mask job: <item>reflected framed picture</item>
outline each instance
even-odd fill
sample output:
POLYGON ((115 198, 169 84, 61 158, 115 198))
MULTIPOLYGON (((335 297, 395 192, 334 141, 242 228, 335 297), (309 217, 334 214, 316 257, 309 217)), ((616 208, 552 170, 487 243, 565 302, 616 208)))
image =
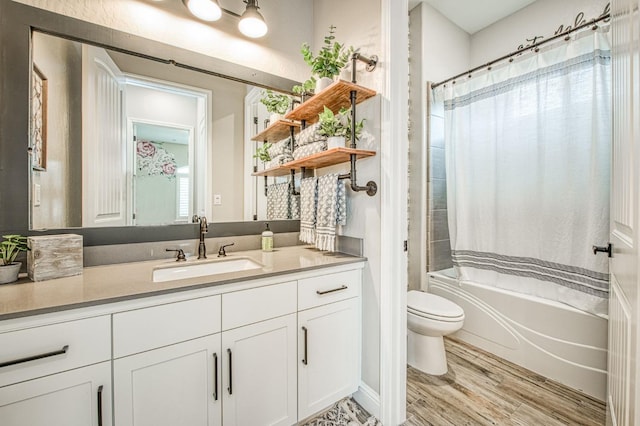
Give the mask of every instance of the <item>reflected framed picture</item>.
POLYGON ((33 67, 32 78, 31 109, 31 141, 32 169, 40 171, 46 171, 47 126, 48 81, 46 77, 34 63, 33 67))

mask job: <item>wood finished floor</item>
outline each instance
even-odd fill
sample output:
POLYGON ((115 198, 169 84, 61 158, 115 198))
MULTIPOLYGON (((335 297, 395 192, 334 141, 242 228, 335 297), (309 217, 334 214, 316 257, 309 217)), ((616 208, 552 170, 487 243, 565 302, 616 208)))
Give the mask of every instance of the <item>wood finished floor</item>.
POLYGON ((407 372, 407 417, 406 426, 487 425, 522 425, 531 426, 582 425, 605 425, 605 406, 602 402, 458 340, 445 338, 449 371, 444 376, 429 376, 409 366, 407 372))

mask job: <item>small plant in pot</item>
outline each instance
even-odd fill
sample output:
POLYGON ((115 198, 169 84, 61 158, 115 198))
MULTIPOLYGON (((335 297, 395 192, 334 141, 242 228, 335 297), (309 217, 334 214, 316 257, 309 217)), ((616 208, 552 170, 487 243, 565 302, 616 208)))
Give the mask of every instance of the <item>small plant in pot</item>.
POLYGON ((262 146, 257 148, 255 153, 252 157, 258 159, 264 163, 271 161, 271 159, 270 155, 268 151, 271 146, 271 144, 267 142, 262 145, 262 146))
POLYGON ((330 149, 340 147, 345 147, 345 140, 347 132, 346 121, 345 117, 339 114, 334 114, 333 111, 325 106, 323 111, 319 115, 319 126, 318 133, 327 137, 327 148, 330 149))
POLYGON ((271 115, 270 122, 273 123, 281 119, 283 115, 287 113, 291 106, 291 98, 284 94, 276 93, 271 90, 264 91, 260 101, 265 106, 267 110, 271 115))
POLYGON ((1 237, 4 239, 0 244, 0 284, 10 283, 16 281, 17 281, 19 271, 21 266, 21 262, 14 262, 18 254, 27 250, 26 237, 19 235, 5 235, 1 237))
POLYGON ((354 47, 345 48, 344 44, 335 41, 335 26, 331 25, 329 28, 329 34, 324 37, 323 46, 315 56, 308 43, 302 43, 301 52, 306 63, 311 67, 312 75, 318 77, 315 93, 317 93, 325 88, 332 83, 335 76, 339 75, 342 69, 348 62, 351 55, 354 51, 354 47))
POLYGON ((300 96, 302 102, 303 102, 314 94, 314 89, 317 81, 315 77, 311 76, 311 77, 300 85, 297 85, 292 88, 293 93, 300 96))

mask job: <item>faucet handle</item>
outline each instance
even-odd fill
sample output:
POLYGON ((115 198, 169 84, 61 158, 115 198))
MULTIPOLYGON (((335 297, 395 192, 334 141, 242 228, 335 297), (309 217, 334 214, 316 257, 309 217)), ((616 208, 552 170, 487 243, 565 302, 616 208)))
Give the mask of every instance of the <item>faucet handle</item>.
POLYGON ((186 257, 184 252, 183 249, 168 249, 167 247, 166 251, 169 252, 176 252, 177 254, 176 261, 186 261, 186 257))
POLYGON ((236 243, 229 243, 231 244, 221 245, 218 252, 218 257, 225 257, 226 255, 226 253, 225 248, 231 246, 232 246, 236 243))

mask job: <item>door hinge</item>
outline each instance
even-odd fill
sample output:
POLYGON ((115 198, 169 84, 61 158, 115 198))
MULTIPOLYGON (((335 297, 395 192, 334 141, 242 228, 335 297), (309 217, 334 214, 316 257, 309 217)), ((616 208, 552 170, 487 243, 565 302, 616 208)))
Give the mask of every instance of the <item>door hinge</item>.
POLYGON ((404 248, 404 252, 407 252, 408 250, 408 241, 406 240, 405 239, 403 244, 404 248))
POLYGON ((258 117, 256 116, 257 117, 253 117, 253 124, 258 124, 258 117))
POLYGON ((255 164, 253 167, 253 171, 254 173, 258 172, 258 168, 255 164))
POLYGON ((258 220, 258 217, 255 213, 253 216, 253 220, 256 221, 258 220))

